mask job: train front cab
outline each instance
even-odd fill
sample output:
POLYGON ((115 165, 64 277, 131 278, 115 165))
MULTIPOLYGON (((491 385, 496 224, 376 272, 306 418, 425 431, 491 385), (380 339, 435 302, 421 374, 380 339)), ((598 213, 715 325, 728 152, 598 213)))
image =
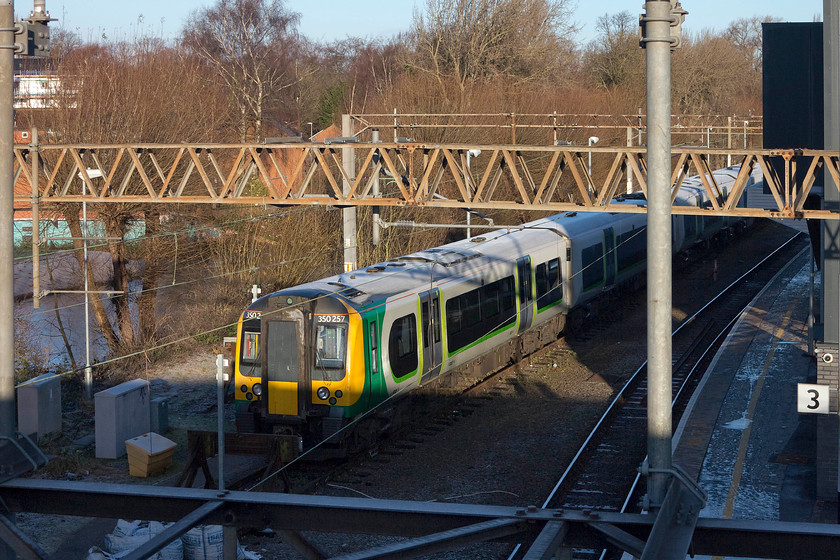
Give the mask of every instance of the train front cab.
POLYGON ((357 347, 361 346, 360 317, 339 300, 331 297, 306 297, 281 293, 264 299, 261 310, 247 310, 241 329, 237 370, 237 425, 240 430, 296 433, 304 437, 304 446, 334 434, 344 425, 348 407, 361 406, 365 389, 363 360, 357 347))

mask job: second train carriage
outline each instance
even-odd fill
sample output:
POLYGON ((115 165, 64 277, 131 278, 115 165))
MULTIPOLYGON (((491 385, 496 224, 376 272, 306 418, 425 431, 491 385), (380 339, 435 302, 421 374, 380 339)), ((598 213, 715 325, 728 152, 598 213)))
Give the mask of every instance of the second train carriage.
MULTIPOLYGON (((586 306, 604 292, 641 278, 646 266, 646 214, 568 212, 524 224, 521 229, 500 230, 265 295, 246 308, 238 324, 235 370, 235 403, 238 429, 245 431, 288 431, 301 435, 307 448, 334 435, 349 423, 387 400, 467 364, 524 333, 586 306)), ((673 252, 683 251, 735 225, 734 220, 715 217, 675 216, 673 220, 673 252)), ((687 179, 677 196, 677 204, 709 206, 700 180, 687 179)), ((355 438, 370 439, 390 421, 381 411, 353 433, 355 438)), ((716 180, 723 191, 735 180, 732 170, 716 171, 716 180)), ((614 200, 612 204, 644 204, 643 200, 632 196, 614 200)), ((346 450, 347 438, 336 436, 334 446, 339 454, 346 450)))

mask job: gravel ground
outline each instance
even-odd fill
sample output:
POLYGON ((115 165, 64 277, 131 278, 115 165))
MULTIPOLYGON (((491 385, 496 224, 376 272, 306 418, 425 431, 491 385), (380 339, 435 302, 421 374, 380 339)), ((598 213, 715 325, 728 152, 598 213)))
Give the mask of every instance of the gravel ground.
MULTIPOLYGON (((554 349, 510 377, 505 375, 472 412, 453 415, 454 424, 434 435, 411 435, 412 440, 422 440, 412 449, 382 450, 379 454, 317 490, 323 495, 504 505, 541 505, 593 424, 608 404, 620 379, 635 370, 645 358, 646 314, 644 289, 624 296, 622 305, 613 308, 585 332, 567 337, 554 349)), ((170 431, 166 436, 180 443, 175 466, 163 475, 144 480, 128 477, 126 460, 96 461, 90 447, 74 451, 77 460, 54 466, 40 476, 126 483, 160 484, 179 471, 186 460, 185 432, 186 428, 213 429, 215 425, 214 353, 205 348, 151 368, 145 373, 152 384, 152 396, 170 396, 170 431)), ((699 307, 705 296, 731 282, 761 255, 791 236, 791 229, 764 221, 714 256, 705 256, 674 271, 674 317, 677 322, 699 307)), ((74 539, 101 545, 100 536, 84 519, 24 514, 17 518, 22 529, 52 554, 62 548, 62 538, 75 532, 74 539)), ((365 548, 394 539, 359 535, 331 535, 312 533, 306 536, 331 556, 365 548)), ((301 558, 277 536, 248 534, 242 537, 243 544, 267 558, 301 558)), ((429 558, 506 558, 512 548, 508 544, 486 543, 429 558)))

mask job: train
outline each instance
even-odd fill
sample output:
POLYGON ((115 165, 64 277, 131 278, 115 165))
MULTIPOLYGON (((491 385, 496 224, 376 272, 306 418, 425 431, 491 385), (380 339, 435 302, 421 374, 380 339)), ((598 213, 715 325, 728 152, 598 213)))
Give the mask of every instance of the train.
MULTIPOLYGON (((297 434, 306 450, 317 446, 338 457, 371 444, 393 421, 391 403, 420 386, 460 370, 490 372, 556 338, 565 329, 578 328, 598 299, 621 288, 642 286, 646 264, 646 213, 569 212, 527 222, 520 227, 497 230, 264 295, 249 305, 238 320, 234 366, 235 413, 238 431, 297 434)), ((672 219, 673 253, 687 252, 723 234, 738 233, 750 224, 747 219, 707 215, 675 215, 672 219)), ((709 208, 711 204, 700 177, 685 178, 674 204, 709 208)), ((725 168, 713 172, 720 190, 727 195, 737 176, 738 168, 725 168)), ((640 192, 614 199, 612 205, 642 205, 646 202, 640 192)), ((750 185, 762 177, 756 171, 747 181, 750 185)), ((746 193, 738 203, 746 205, 746 193)))

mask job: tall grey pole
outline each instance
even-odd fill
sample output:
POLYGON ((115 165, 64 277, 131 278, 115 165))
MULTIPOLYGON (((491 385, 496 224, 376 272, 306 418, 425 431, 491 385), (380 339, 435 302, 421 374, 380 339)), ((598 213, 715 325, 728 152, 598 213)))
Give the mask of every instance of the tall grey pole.
MULTIPOLYGON (((0 436, 14 438, 16 433, 14 342, 14 233, 13 228, 14 194, 13 143, 14 126, 13 95, 14 57, 13 47, 15 43, 14 30, 14 0, 0 0, 0 148, 0 218, 0 262, 6 262, 6 266, 0 266, 0 324, 7 324, 7 329, 0 328, 0 355, 3 361, 0 367, 0 436)), ((14 549, 0 542, 0 560, 10 560, 17 558, 14 549)), ((9 520, 14 522, 14 514, 8 514, 9 520)))
POLYGON ((217 354, 216 365, 217 401, 217 416, 218 460, 218 489, 221 493, 225 489, 224 468, 225 446, 224 417, 225 410, 224 405, 224 354, 217 354))
MULTIPOLYGON (((727 126, 727 147, 730 151, 732 148, 732 117, 728 115, 727 126)), ((727 155, 727 167, 732 167, 732 155, 731 150, 727 155)))
MULTIPOLYGON (((380 206, 377 205, 372 207, 372 245, 375 247, 380 244, 380 206)), ((372 190, 374 198, 379 198, 380 194, 380 176, 377 171, 372 190)), ((372 142, 376 143, 380 142, 379 129, 372 129, 372 142)))
MULTIPOLYGON (((83 245, 83 265, 85 316, 85 360, 84 379, 85 397, 89 400, 93 399, 93 383, 92 370, 90 356, 90 320, 89 265, 88 238, 89 234, 86 202, 84 199, 82 203, 83 245)), ((83 198, 86 194, 86 183, 82 177, 82 192, 83 198)))
POLYGON ((14 30, 14 0, 0 0, 0 90, 0 217, 0 245, 0 261, 7 262, 6 266, 0 266, 0 296, 2 300, 0 307, 0 324, 6 324, 8 328, 0 329, 0 352, 4 365, 0 369, 0 436, 14 437, 16 431, 15 412, 14 345, 14 317, 13 274, 14 256, 13 213, 14 180, 13 159, 13 75, 14 55, 11 46, 15 44, 14 30))
MULTIPOLYGON (((356 220, 356 210, 353 206, 342 209, 343 221, 344 271, 348 272, 357 268, 357 243, 356 220)), ((354 148, 342 148, 342 159, 344 170, 351 179, 355 179, 355 152, 354 148)), ((342 136, 348 137, 354 135, 353 128, 353 123, 348 113, 342 116, 342 136)), ((350 184, 345 179, 343 182, 343 195, 348 196, 350 189, 350 184)))
POLYGON ((657 511, 664 499, 669 476, 665 471, 671 470, 672 420, 671 410, 672 390, 672 346, 671 333, 672 311, 672 254, 670 192, 671 157, 670 108, 670 37, 671 3, 667 0, 650 0, 645 3, 646 46, 646 65, 648 192, 647 231, 648 276, 647 301, 648 325, 647 330, 648 362, 648 452, 651 471, 648 480, 648 494, 652 511, 657 511))
POLYGON ((40 308, 40 241, 39 194, 39 144, 37 127, 33 126, 31 130, 31 141, 30 145, 31 159, 32 189, 32 196, 31 200, 32 212, 32 258, 33 266, 32 270, 33 286, 33 308, 37 309, 40 308))
MULTIPOLYGON (((632 194, 633 190, 633 185, 632 172, 629 165, 627 166, 626 183, 626 194, 632 194)), ((632 128, 628 126, 626 130, 626 141, 627 147, 632 147, 633 143, 633 139, 632 128)))
MULTIPOLYGON (((217 354, 216 364, 217 400, 218 460, 218 488, 220 497, 226 493, 224 463, 225 459, 224 402, 224 372, 225 360, 223 354, 217 354)), ((223 524, 222 529, 222 559, 227 560, 235 560, 237 556, 237 527, 233 525, 223 524)))

